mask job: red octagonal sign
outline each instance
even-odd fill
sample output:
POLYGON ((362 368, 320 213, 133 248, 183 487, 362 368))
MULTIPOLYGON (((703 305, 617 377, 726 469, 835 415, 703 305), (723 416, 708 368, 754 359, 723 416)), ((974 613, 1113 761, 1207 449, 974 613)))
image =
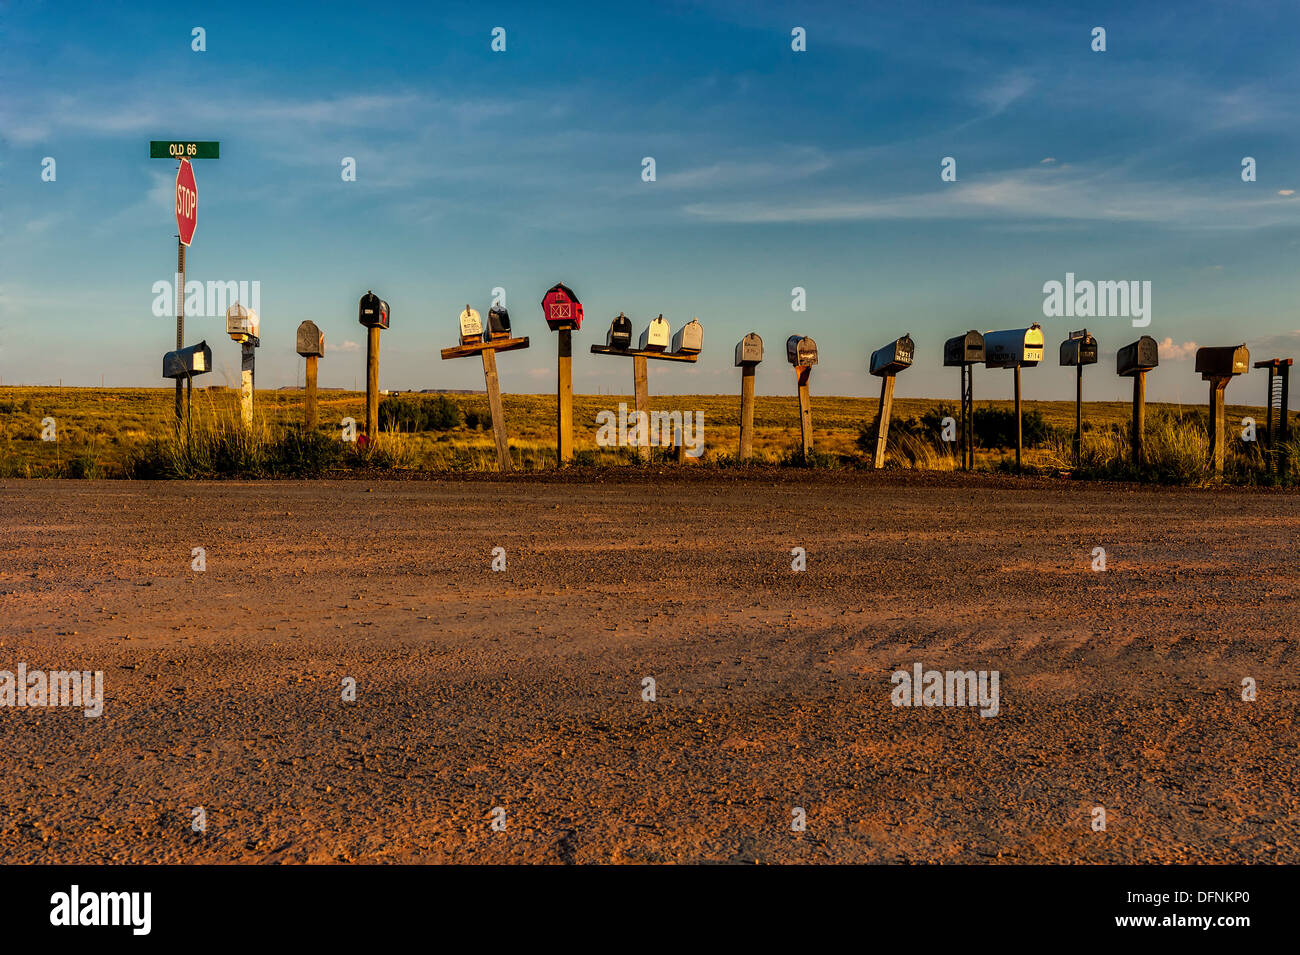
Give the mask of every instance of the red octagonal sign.
POLYGON ((182 159, 177 173, 175 189, 175 214, 180 240, 186 247, 191 244, 197 221, 197 189, 192 164, 187 159, 182 159))

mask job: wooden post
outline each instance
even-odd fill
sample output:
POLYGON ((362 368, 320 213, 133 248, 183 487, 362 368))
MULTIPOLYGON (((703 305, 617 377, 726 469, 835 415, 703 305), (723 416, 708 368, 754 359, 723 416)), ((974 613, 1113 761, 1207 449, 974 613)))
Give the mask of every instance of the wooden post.
POLYGON ((572 412, 572 352, 571 329, 559 329, 558 333, 557 392, 557 458, 560 466, 569 462, 573 459, 572 412))
POLYGON ((1144 465, 1145 405, 1145 371, 1139 370, 1134 376, 1131 443, 1132 447, 1132 463, 1135 468, 1140 468, 1144 465))
POLYGON ((876 470, 883 468, 886 456, 887 436, 891 414, 896 375, 885 375, 882 379, 882 387, 877 419, 876 429, 877 437, 873 466, 876 470))
POLYGON ((801 366, 796 369, 802 444, 802 451, 805 461, 810 457, 813 449, 813 441, 811 411, 809 392, 809 382, 811 370, 811 366, 801 366))
POLYGON ((241 418, 245 428, 251 428, 253 423, 254 379, 254 367, 255 349, 253 343, 245 340, 241 345, 241 418))
POLYGON ((1221 475, 1224 469, 1226 442, 1224 393, 1230 378, 1218 378, 1210 380, 1209 407, 1209 417, 1212 465, 1216 475, 1221 475))
POLYGON ((633 360, 635 409, 638 419, 637 437, 638 453, 643 462, 648 462, 650 458, 649 431, 648 382, 647 358, 642 355, 634 355, 633 360))
POLYGON ((378 381, 380 328, 368 326, 367 347, 367 384, 366 407, 366 427, 367 441, 373 443, 378 438, 378 381))
POLYGON ((686 453, 685 434, 684 421, 676 425, 676 462, 679 466, 685 463, 686 453))
POLYGON ((1023 440, 1021 402, 1021 367, 1018 363, 1014 368, 1014 385, 1016 428, 1016 466, 1017 472, 1021 471, 1023 440))
POLYGON ((485 348, 482 352, 482 360, 493 428, 499 469, 504 472, 511 470, 511 460, 508 442, 508 436, 502 406, 494 348, 485 348))
POLYGON ((751 364, 742 367, 740 422, 739 455, 740 461, 746 462, 752 459, 753 424, 754 418, 754 397, 756 370, 756 366, 751 364))
POLYGON ((305 403, 305 430, 309 432, 316 430, 318 423, 317 383, 318 377, 318 357, 313 355, 306 358, 305 403))

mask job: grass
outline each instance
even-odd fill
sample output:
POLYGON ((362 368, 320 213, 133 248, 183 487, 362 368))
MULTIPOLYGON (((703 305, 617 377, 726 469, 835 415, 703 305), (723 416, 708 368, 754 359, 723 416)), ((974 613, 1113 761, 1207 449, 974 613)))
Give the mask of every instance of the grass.
MULTIPOLYGON (((377 442, 369 446, 342 442, 339 422, 347 416, 364 423, 364 394, 322 390, 319 397, 321 426, 309 433, 302 429, 302 391, 258 391, 256 420, 250 432, 238 422, 238 391, 224 388, 196 389, 189 440, 175 422, 172 389, 0 387, 0 477, 311 477, 343 470, 495 471, 496 459, 486 395, 400 396, 377 442), (41 441, 42 419, 55 418, 57 441, 41 441), (411 414, 417 405, 437 415, 411 414), (397 430, 404 425, 432 430, 397 430)), ((1137 472, 1129 465, 1128 402, 1085 403, 1082 466, 1073 468, 1073 402, 1026 402, 1026 409, 1041 414, 1045 431, 1039 445, 1025 449, 1025 470, 1043 473, 1070 470, 1082 477, 1192 484, 1210 481, 1204 412, 1154 404, 1148 406, 1147 467, 1137 472)), ((794 396, 760 396, 755 401, 754 463, 794 467, 870 467, 876 399, 813 395, 814 453, 804 459, 794 396)), ((942 403, 932 399, 896 399, 889 437, 887 467, 948 471, 957 466, 953 446, 935 439, 942 403)), ((514 466, 528 471, 556 467, 554 395, 503 395, 514 466)), ((705 452, 684 466, 736 466, 738 396, 727 395, 651 396, 652 408, 692 411, 703 417, 705 452)), ((597 413, 634 403, 630 395, 574 395, 575 464, 586 466, 638 466, 634 450, 596 446, 597 413)), ((1225 481, 1268 484, 1273 480, 1261 447, 1236 440, 1232 429, 1225 481)), ((976 469, 1007 470, 1014 459, 1005 447, 977 448, 976 469)), ((992 423, 1013 406, 1009 401, 979 401, 975 406, 992 423)), ((1264 419, 1262 408, 1229 406, 1227 420, 1264 419)), ((1291 460, 1300 461, 1300 427, 1292 417, 1291 460)), ((655 449, 653 461, 672 461, 672 451, 655 449)))

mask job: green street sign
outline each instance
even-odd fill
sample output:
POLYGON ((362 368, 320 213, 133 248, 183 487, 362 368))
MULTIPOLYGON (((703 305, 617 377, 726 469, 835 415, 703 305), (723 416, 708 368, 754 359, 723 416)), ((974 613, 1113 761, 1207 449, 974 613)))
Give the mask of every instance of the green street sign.
POLYGON ((178 159, 219 159, 219 141, 150 141, 150 158, 178 159))

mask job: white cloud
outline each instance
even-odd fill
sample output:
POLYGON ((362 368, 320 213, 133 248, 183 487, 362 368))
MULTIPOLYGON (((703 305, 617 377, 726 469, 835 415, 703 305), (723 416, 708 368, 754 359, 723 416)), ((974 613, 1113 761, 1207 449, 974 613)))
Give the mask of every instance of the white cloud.
POLYGON ((1194 357, 1196 351, 1199 346, 1194 342, 1175 343, 1171 337, 1166 337, 1162 342, 1158 343, 1159 355, 1162 360, 1182 361, 1194 357))

